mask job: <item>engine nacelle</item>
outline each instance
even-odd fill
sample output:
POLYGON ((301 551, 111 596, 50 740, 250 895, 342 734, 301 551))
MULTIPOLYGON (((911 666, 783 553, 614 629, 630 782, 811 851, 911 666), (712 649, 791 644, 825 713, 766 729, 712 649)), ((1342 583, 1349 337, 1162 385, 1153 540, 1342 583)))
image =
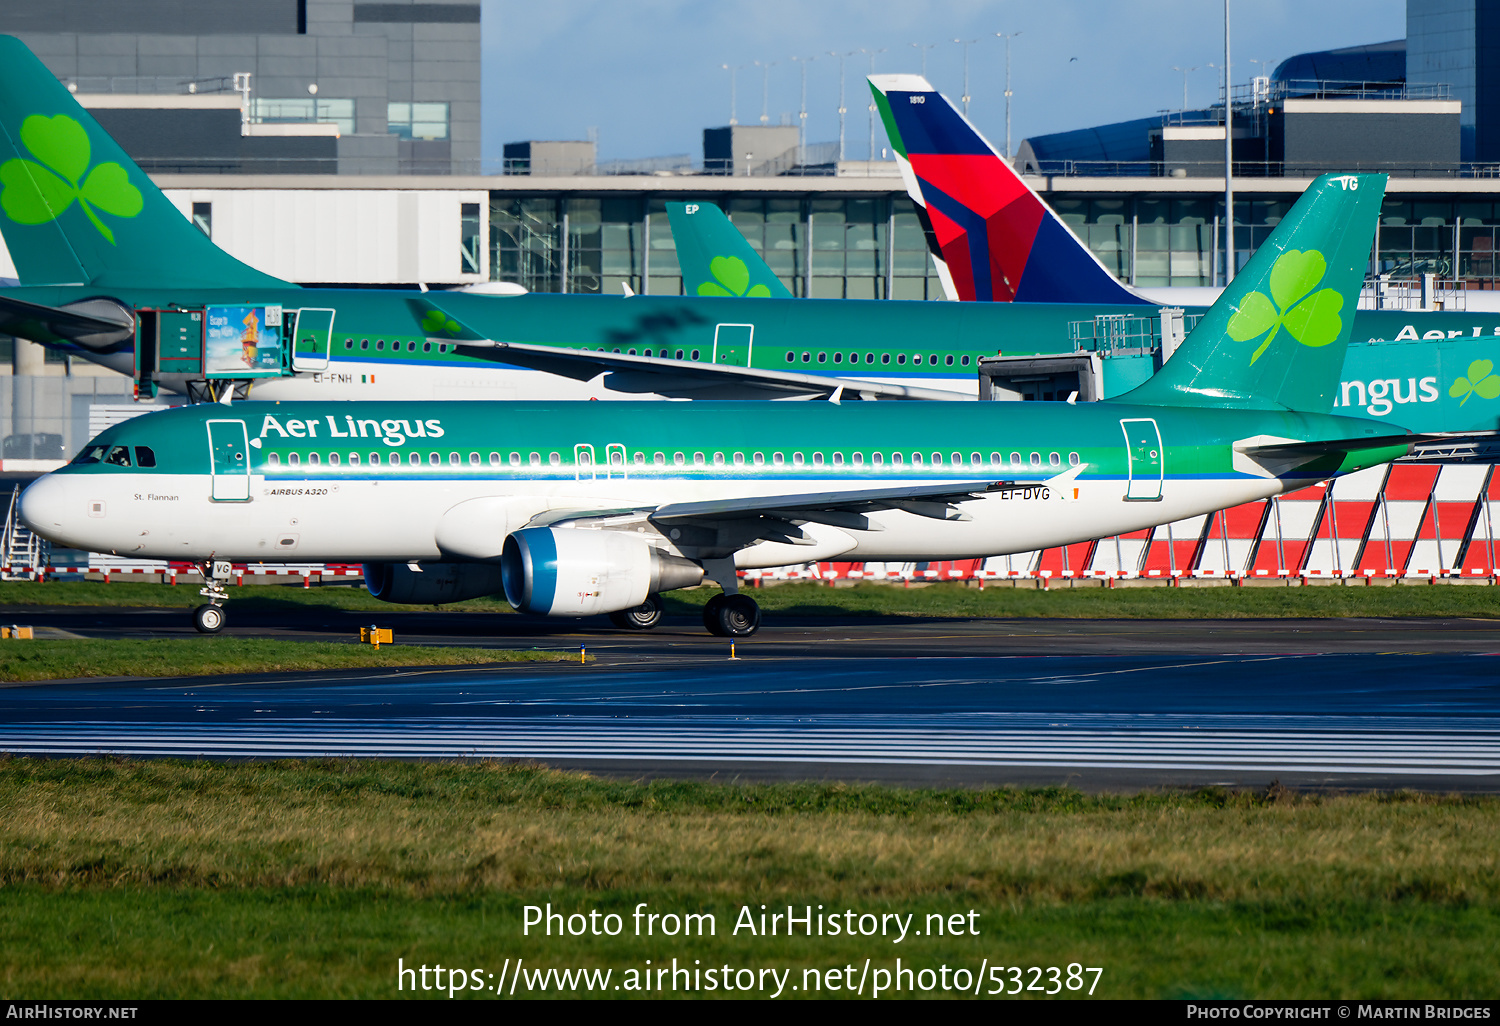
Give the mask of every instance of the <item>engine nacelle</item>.
POLYGON ((567 528, 526 528, 506 537, 501 563, 505 595, 510 604, 519 611, 548 616, 585 616, 628 609, 641 604, 648 594, 697 585, 705 574, 701 566, 681 557, 660 552, 639 535, 613 531, 567 528))
POLYGON ((413 604, 444 604, 498 593, 504 588, 500 566, 482 563, 422 563, 415 570, 407 563, 369 563, 362 567, 367 590, 376 598, 387 602, 413 604))

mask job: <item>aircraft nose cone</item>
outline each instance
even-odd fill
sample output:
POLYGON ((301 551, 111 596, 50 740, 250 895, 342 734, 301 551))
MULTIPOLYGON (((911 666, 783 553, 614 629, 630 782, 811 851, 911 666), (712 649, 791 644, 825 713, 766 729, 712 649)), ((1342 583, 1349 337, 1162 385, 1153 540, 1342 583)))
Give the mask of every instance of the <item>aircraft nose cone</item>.
POLYGON ((19 500, 18 515, 22 523, 35 533, 52 542, 64 541, 71 528, 84 518, 86 500, 80 497, 70 481, 58 475, 50 474, 35 481, 24 490, 19 500))

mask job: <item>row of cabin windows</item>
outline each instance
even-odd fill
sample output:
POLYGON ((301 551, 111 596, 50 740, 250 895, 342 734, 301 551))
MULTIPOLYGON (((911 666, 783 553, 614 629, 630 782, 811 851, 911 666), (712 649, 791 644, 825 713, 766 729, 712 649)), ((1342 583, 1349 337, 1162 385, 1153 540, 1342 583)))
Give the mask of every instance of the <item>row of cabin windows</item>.
MULTIPOLYGON (((403 344, 400 340, 391 340, 390 345, 390 352, 401 352, 403 344)), ((442 343, 438 343, 435 350, 439 353, 445 353, 456 347, 442 343)), ((411 353, 417 352, 418 342, 410 341, 405 344, 405 351, 411 353)), ((372 347, 369 339, 360 339, 358 345, 359 350, 368 350, 372 347)), ((423 341, 421 350, 424 354, 433 352, 434 343, 423 341)), ((383 351, 387 345, 384 339, 377 339, 374 344, 374 350, 383 351)), ((345 337, 345 350, 355 350, 355 339, 345 337)))
MULTIPOLYGON (((1001 469, 1041 469, 1044 464, 1044 454, 1033 451, 1028 456, 1012 451, 1007 462, 1002 453, 991 451, 987 463, 980 452, 963 453, 915 452, 870 453, 867 465, 865 453, 832 453, 832 467, 921 467, 925 465, 1001 469)), ((746 453, 734 452, 727 460, 724 452, 714 452, 711 457, 702 452, 693 452, 690 458, 692 467, 742 465, 747 463, 746 453)), ((469 452, 466 462, 459 452, 449 452, 447 466, 478 468, 485 464, 479 452, 469 452)), ((414 451, 405 457, 408 466, 443 466, 444 460, 439 452, 429 452, 426 457, 414 451)), ((345 455, 335 452, 326 455, 328 466, 360 466, 361 453, 352 452, 345 455)), ((542 453, 532 451, 524 460, 525 465, 536 469, 543 465, 542 453)), ((652 467, 666 467, 669 461, 667 453, 656 452, 649 457, 652 467)), ((670 458, 671 466, 682 467, 689 465, 689 455, 675 451, 670 458)), ((1062 466, 1062 457, 1057 451, 1045 456, 1045 466, 1055 469, 1062 466)), ((523 465, 523 455, 512 451, 504 463, 515 469, 523 465)), ((770 456, 770 464, 779 468, 787 464, 786 454, 774 451, 770 456)), ((747 461, 754 466, 764 466, 768 460, 763 452, 753 452, 747 461)), ((790 462, 793 467, 803 467, 809 463, 802 452, 792 452, 790 462)), ((545 459, 549 467, 560 467, 563 462, 560 452, 550 452, 545 459)), ((624 466, 624 452, 611 452, 608 459, 610 466, 624 466)), ((828 464, 822 452, 812 452, 811 466, 821 468, 828 464)), ((487 463, 490 468, 502 467, 502 455, 491 451, 487 463)), ((299 466, 304 462, 300 453, 289 453, 286 459, 287 466, 299 466)), ((632 463, 642 468, 649 461, 646 452, 635 452, 632 463)), ((308 466, 322 465, 323 455, 309 452, 305 461, 308 466)), ((367 457, 368 465, 383 465, 383 453, 369 452, 367 457)), ((390 453, 385 461, 392 466, 402 465, 402 453, 390 453)), ((269 466, 282 466, 281 454, 271 452, 266 459, 269 466)), ((586 467, 594 462, 588 452, 579 453, 578 463, 586 467)), ((1071 451, 1067 457, 1070 467, 1080 464, 1079 454, 1071 451)))
MULTIPOLYGON (((946 366, 971 366, 971 356, 966 354, 956 355, 922 354, 910 355, 911 364, 919 366, 925 364, 935 366, 941 362, 946 366)), ((659 351, 647 348, 638 353, 634 347, 623 351, 625 355, 667 358, 681 360, 700 361, 701 351, 697 349, 672 351, 664 348, 659 351)), ((831 353, 833 363, 855 365, 862 362, 869 365, 877 363, 877 353, 865 352, 862 357, 859 352, 836 352, 831 353)), ((800 354, 800 362, 804 364, 815 362, 823 364, 828 362, 830 353, 821 351, 815 354, 805 351, 800 354)), ((896 366, 905 366, 908 361, 908 353, 894 354, 896 366)), ((798 363, 798 354, 793 351, 786 351, 786 363, 790 365, 798 363)), ((893 353, 881 353, 878 362, 883 365, 891 365, 893 353)), ((603 352, 610 351, 603 347, 598 347, 596 351, 603 352)), ((617 354, 622 353, 622 349, 616 348, 611 351, 617 354)))

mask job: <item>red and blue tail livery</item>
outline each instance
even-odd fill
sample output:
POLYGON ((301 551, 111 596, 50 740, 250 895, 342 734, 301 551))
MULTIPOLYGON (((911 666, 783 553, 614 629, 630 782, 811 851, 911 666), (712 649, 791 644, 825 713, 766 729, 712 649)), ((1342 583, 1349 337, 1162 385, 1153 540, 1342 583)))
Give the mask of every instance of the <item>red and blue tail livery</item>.
POLYGON ((871 75, 871 88, 909 192, 918 205, 933 256, 949 296, 964 301, 1131 304, 1147 302, 1119 282, 1061 220, 1057 218, 972 125, 944 96, 919 75, 871 75))

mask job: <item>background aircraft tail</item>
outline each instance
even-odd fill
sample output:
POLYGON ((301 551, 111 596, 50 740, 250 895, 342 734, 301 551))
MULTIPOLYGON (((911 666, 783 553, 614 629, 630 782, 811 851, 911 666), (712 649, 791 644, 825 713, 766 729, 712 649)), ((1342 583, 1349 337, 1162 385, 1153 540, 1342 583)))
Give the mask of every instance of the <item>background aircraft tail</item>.
POLYGON ((793 298, 791 293, 717 205, 694 200, 690 202, 668 202, 666 206, 687 296, 740 296, 756 298, 793 298))
POLYGON ((919 75, 874 75, 868 79, 909 192, 923 216, 930 247, 952 297, 960 300, 1119 304, 1142 304, 1147 302, 1120 283, 1018 175, 956 108, 919 75))
POLYGON ((1380 174, 1344 174, 1317 178, 1163 367, 1146 383, 1109 401, 1156 405, 1291 410, 1324 414, 1331 411, 1388 177, 1380 174))
POLYGON ((251 268, 216 247, 162 193, 19 39, 0 35, 0 230, 24 285, 61 284, 187 287, 288 286, 284 282, 251 268))

